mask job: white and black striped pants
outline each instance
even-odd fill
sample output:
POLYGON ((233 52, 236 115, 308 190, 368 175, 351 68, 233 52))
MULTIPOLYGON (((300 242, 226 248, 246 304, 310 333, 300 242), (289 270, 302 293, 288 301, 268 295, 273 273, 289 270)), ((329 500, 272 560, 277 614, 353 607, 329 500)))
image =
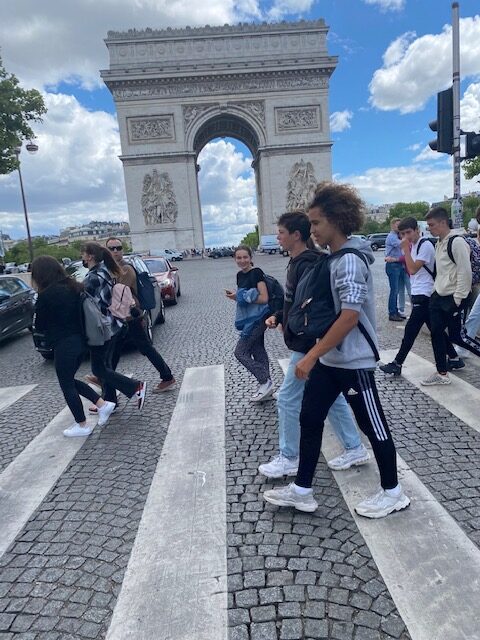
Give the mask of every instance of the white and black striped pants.
POLYGON ((328 367, 318 362, 311 372, 305 388, 300 418, 301 433, 300 444, 300 458, 298 471, 295 483, 299 486, 307 488, 311 487, 321 448, 324 421, 331 406, 340 393, 344 394, 352 409, 359 427, 370 441, 380 473, 381 484, 384 489, 394 488, 398 484, 395 447, 379 398, 374 377, 374 372, 370 370, 352 370, 328 367))

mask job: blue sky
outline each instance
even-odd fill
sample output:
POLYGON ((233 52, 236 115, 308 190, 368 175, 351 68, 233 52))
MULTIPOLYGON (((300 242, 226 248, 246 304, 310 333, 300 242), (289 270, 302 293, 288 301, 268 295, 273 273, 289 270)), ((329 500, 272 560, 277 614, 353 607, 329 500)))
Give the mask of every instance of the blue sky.
MULTIPOLYGON (((127 219, 127 213, 114 104, 107 89, 102 84, 97 70, 109 66, 103 39, 109 29, 217 24, 276 19, 324 18, 330 29, 328 44, 330 54, 339 56, 339 64, 331 79, 330 100, 333 147, 333 170, 335 179, 348 181, 357 186, 366 201, 373 204, 403 200, 436 200, 452 194, 451 158, 428 151, 426 144, 433 136, 428 127, 436 112, 436 92, 448 86, 451 78, 451 36, 447 28, 451 21, 451 1, 442 0, 211 0, 206 7, 192 6, 190 0, 101 0, 59 4, 56 0, 20 0, 0 6, 0 31, 1 53, 6 68, 20 78, 24 86, 43 89, 49 110, 43 124, 36 127, 40 150, 34 158, 22 153, 22 164, 33 233, 56 233, 62 227, 95 219, 127 219)), ((233 140, 212 141, 200 154, 200 184, 206 236, 208 245, 236 243, 255 223, 254 182, 248 153, 243 145, 233 140), (219 176, 226 176, 224 189, 215 188, 219 176)), ((462 128, 480 131, 480 6, 477 0, 460 1, 461 30, 462 128)), ((0 227, 15 238, 25 236, 17 175, 0 177, 0 227)), ((463 181, 463 192, 477 190, 479 183, 463 181)))

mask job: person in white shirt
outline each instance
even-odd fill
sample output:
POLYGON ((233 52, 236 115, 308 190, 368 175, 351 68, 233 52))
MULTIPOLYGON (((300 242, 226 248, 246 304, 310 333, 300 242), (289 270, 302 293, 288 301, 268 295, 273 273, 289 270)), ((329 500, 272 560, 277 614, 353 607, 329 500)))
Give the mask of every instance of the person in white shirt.
MULTIPOLYGON (((435 250, 432 242, 425 238, 421 238, 421 234, 416 218, 408 217, 401 220, 398 225, 398 230, 401 237, 401 245, 405 258, 405 264, 411 277, 412 311, 405 328, 404 336, 399 350, 394 360, 379 367, 385 374, 401 375, 402 366, 421 329, 425 323, 430 330, 429 302, 434 288, 435 262, 435 250)), ((446 333, 444 331, 444 339, 447 356, 447 370, 458 369, 464 367, 464 363, 457 355, 456 351, 446 333)))

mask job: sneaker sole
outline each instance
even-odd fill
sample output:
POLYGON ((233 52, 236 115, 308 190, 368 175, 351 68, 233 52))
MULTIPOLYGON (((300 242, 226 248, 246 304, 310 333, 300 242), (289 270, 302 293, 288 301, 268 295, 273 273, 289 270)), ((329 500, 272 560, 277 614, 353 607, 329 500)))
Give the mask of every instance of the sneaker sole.
POLYGON ((451 383, 450 379, 448 382, 430 382, 422 381, 419 383, 423 386, 443 386, 450 385, 451 383))
POLYGON ((169 392, 174 390, 175 389, 175 385, 172 385, 172 386, 162 389, 154 388, 151 392, 154 394, 159 394, 169 392))
POLYGON ((267 472, 263 471, 259 468, 258 470, 260 474, 261 474, 270 479, 277 479, 281 478, 285 476, 296 476, 298 471, 298 469, 292 470, 288 472, 280 474, 281 475, 274 475, 267 472))
POLYGON ((139 411, 141 411, 143 408, 146 400, 147 384, 148 383, 144 382, 144 389, 143 387, 144 392, 143 397, 139 398, 137 405, 139 411))
POLYGON ((274 498, 268 497, 264 495, 264 499, 271 504, 282 507, 292 507, 299 511, 311 513, 317 510, 318 505, 313 506, 305 505, 301 505, 297 503, 292 503, 285 501, 279 500, 274 498))
POLYGON ((339 466, 332 466, 327 462, 328 467, 333 470, 338 471, 343 470, 347 470, 352 467, 355 466, 361 466, 369 462, 370 460, 370 456, 369 456, 362 459, 357 460, 347 465, 339 466))
POLYGON ((258 403, 262 402, 268 399, 273 396, 273 391, 270 391, 263 395, 258 398, 253 398, 252 397, 251 402, 258 403))
POLYGON ((387 516, 392 513, 404 510, 404 509, 408 508, 411 502, 409 498, 405 496, 405 499, 399 504, 395 505, 388 509, 384 509, 383 511, 379 512, 369 512, 363 513, 355 508, 355 512, 360 516, 372 519, 379 519, 387 516))

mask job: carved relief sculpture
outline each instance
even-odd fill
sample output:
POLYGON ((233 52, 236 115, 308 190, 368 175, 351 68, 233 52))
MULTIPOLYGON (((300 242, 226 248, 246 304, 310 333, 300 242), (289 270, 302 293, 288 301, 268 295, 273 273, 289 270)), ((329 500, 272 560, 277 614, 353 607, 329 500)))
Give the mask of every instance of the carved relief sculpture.
POLYGON ((165 116, 154 116, 147 118, 127 118, 130 140, 132 142, 142 142, 150 140, 174 140, 175 136, 174 132, 173 115, 167 115, 165 116))
POLYGON ((299 162, 295 163, 291 171, 289 181, 287 187, 286 211, 293 211, 298 210, 305 211, 313 196, 317 182, 312 163, 303 161, 303 159, 299 162))
POLYGON ((277 131, 284 131, 306 129, 319 129, 319 112, 318 107, 314 106, 315 107, 289 108, 280 108, 276 109, 276 113, 277 131))
POLYGON ((143 187, 141 199, 141 206, 146 226, 168 223, 174 224, 178 215, 178 208, 172 182, 167 172, 159 174, 156 169, 153 169, 152 174, 145 174, 143 182, 143 187))

